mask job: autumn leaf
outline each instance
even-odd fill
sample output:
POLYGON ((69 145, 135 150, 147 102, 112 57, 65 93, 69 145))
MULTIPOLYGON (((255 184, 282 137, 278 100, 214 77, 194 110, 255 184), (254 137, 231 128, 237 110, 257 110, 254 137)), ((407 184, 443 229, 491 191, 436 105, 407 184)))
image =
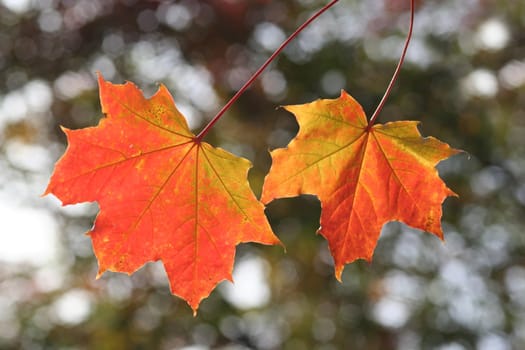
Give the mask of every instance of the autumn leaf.
POLYGON ((435 165, 440 161, 458 152, 433 137, 422 138, 414 121, 403 121, 375 125, 368 131, 366 117, 362 108, 350 95, 343 91, 339 98, 331 100, 318 100, 308 104, 288 106, 284 108, 294 114, 300 126, 298 134, 285 149, 277 149, 271 152, 272 166, 263 186, 262 202, 266 204, 277 198, 292 197, 302 194, 318 195, 322 207, 319 233, 327 239, 334 259, 336 277, 340 280, 344 265, 360 258, 371 260, 382 226, 387 222, 396 220, 443 238, 440 220, 442 215, 441 205, 446 197, 455 195, 439 178, 435 165))
POLYGON ((250 162, 196 139, 190 131, 183 115, 177 110, 170 94, 163 85, 151 99, 146 99, 134 84, 113 85, 99 76, 101 108, 106 115, 97 126, 78 130, 63 129, 68 139, 68 148, 57 164, 45 194, 53 193, 64 205, 97 200, 100 210, 93 228, 89 233, 99 265, 99 275, 108 270, 132 274, 147 262, 161 260, 167 273, 172 293, 186 300, 195 313, 200 303, 222 279, 232 280, 232 270, 236 245, 243 242, 255 242, 274 245, 280 241, 273 233, 264 214, 264 206, 256 199, 249 186, 247 179, 250 162))

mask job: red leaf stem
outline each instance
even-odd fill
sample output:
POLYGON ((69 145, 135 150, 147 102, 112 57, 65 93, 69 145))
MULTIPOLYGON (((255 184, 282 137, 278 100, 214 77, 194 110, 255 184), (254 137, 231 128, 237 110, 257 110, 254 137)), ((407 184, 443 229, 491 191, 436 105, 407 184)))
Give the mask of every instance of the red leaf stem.
POLYGON ((250 78, 237 92, 222 108, 204 128, 195 138, 195 142, 200 142, 207 133, 232 105, 250 86, 260 75, 267 67, 297 35, 301 32, 311 23, 317 18, 340 0, 332 0, 313 15, 300 26, 288 37, 250 78))
POLYGON ((367 127, 367 131, 371 131, 370 130, 382 109, 392 89, 394 84, 398 77, 401 67, 403 64, 412 34, 414 18, 414 0, 411 0, 411 11, 410 24, 408 32, 402 53, 400 59, 390 82, 381 100, 373 114, 369 122, 367 127))

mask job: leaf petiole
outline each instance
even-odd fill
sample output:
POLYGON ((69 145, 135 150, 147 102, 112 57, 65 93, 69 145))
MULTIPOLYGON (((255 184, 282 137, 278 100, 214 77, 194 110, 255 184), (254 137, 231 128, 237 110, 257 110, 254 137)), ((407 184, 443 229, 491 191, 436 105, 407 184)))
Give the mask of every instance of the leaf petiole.
POLYGON ((204 128, 194 139, 195 142, 200 142, 203 138, 214 125, 232 105, 250 86, 268 66, 296 36, 308 26, 312 22, 323 13, 338 2, 340 0, 332 0, 320 9, 293 32, 275 51, 263 64, 250 78, 237 92, 222 108, 204 128))
POLYGON ((382 109, 392 89, 394 84, 397 79, 402 65, 404 61, 409 44, 412 34, 414 18, 414 0, 411 0, 411 5, 410 24, 406 39, 402 53, 400 59, 396 68, 389 84, 381 100, 369 121, 367 127, 367 131, 371 131, 370 130, 382 109))

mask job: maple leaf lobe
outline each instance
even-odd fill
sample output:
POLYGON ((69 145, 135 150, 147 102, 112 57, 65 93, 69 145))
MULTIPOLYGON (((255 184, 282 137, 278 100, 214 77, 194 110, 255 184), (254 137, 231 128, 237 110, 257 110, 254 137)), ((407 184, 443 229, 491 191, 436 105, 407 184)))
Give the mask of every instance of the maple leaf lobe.
POLYGON ((251 162, 203 142, 197 142, 185 119, 177 109, 167 89, 163 86, 148 100, 132 82, 114 86, 99 76, 100 98, 104 117, 97 126, 78 130, 64 129, 68 140, 68 148, 55 167, 45 194, 52 193, 60 199, 64 205, 88 201, 97 201, 100 209, 93 228, 89 233, 99 264, 99 276, 106 270, 131 274, 150 261, 162 261, 168 276, 172 293, 184 298, 195 312, 201 302, 222 279, 231 280, 236 245, 243 242, 256 242, 264 244, 280 243, 272 231, 264 214, 264 207, 254 196, 247 181, 247 175, 251 162))
POLYGON ((284 107, 295 116, 299 126, 299 132, 286 148, 271 151, 272 166, 264 184, 261 199, 266 204, 275 199, 305 194, 317 195, 321 203, 321 216, 319 233, 327 239, 335 264, 335 276, 340 280, 344 265, 358 259, 371 260, 382 226, 388 221, 401 221, 408 225, 443 237, 440 220, 442 215, 441 205, 446 197, 456 195, 440 179, 435 166, 440 161, 458 152, 433 137, 422 138, 414 121, 402 121, 375 125, 367 131, 368 123, 362 106, 343 90, 338 99, 321 99, 310 103, 284 107))

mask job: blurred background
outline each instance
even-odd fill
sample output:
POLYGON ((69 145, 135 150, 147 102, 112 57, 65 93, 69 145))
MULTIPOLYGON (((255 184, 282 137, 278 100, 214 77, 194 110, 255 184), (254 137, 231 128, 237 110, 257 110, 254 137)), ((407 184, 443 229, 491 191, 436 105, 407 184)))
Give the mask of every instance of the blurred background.
MULTIPOLYGON (((328 1, 308 0, 266 1, 262 0, 154 1, 122 0, 0 0, 0 349, 382 349, 498 350, 525 349, 525 2, 496 0, 418 0, 414 35, 402 73, 378 121, 382 123, 398 119, 420 120, 422 135, 432 135, 465 152, 439 164, 440 175, 460 197, 447 199, 444 205, 445 244, 433 236, 396 223, 385 224, 372 264, 361 261, 346 266, 341 284, 336 281, 326 242, 316 232, 321 207, 314 196, 274 201, 266 208, 270 223, 288 250, 251 244, 238 246, 233 285, 225 281, 203 302, 195 319, 186 303, 170 294, 162 263, 150 263, 132 276, 108 272, 96 281, 97 264, 87 235, 98 209, 95 203, 63 207, 53 195, 41 198, 54 164, 67 147, 59 125, 74 129, 95 125, 101 117, 95 71, 116 84, 131 79, 149 96, 165 83, 196 133, 203 127, 292 30, 328 1)), ((391 77, 401 51, 409 20, 409 0, 342 0, 301 34, 212 130, 205 140, 253 161, 249 182, 258 196, 271 161, 267 150, 285 146, 298 130, 293 117, 276 106, 338 96, 343 87, 361 103, 368 115, 375 109, 391 77)))

